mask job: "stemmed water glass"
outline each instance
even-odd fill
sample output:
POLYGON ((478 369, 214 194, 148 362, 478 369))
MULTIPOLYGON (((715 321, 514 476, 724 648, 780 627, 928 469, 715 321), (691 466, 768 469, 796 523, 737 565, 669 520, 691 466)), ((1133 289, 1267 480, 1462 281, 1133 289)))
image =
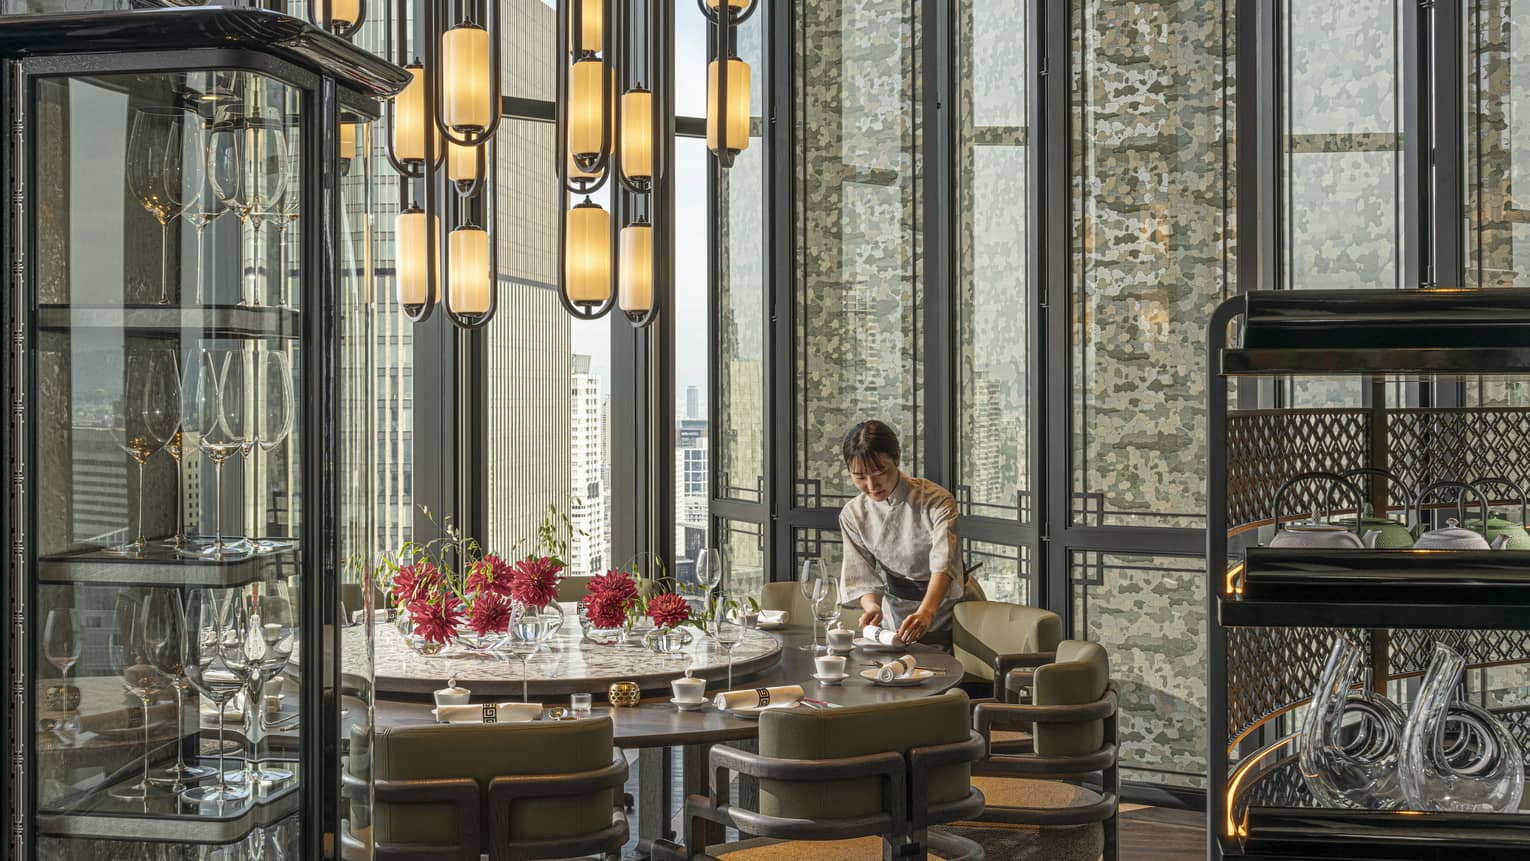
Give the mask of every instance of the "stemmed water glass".
POLYGON ((523 681, 523 702, 529 702, 528 662, 531 656, 545 643, 551 640, 563 623, 563 612, 556 602, 550 602, 542 607, 534 607, 518 601, 512 603, 508 628, 508 650, 521 661, 523 681))
MULTIPOLYGON (((132 542, 108 550, 121 555, 140 555, 148 544, 143 527, 143 501, 144 467, 149 459, 175 437, 180 423, 179 387, 174 350, 156 349, 145 352, 128 354, 121 396, 115 399, 115 407, 108 428, 116 445, 137 464, 137 534, 132 542)), ((103 395, 110 398, 110 392, 103 390, 103 395)))
POLYGON ((168 239, 169 223, 181 212, 185 202, 180 172, 182 167, 184 138, 187 112, 178 107, 141 107, 135 109, 129 134, 127 161, 127 178, 130 191, 159 224, 161 229, 161 290, 159 304, 168 304, 168 239))
POLYGON ((125 689, 140 700, 144 735, 144 748, 141 779, 138 783, 110 791, 113 797, 128 800, 147 800, 154 787, 149 781, 150 733, 149 707, 155 695, 155 672, 149 660, 146 630, 150 606, 140 593, 125 591, 118 594, 115 613, 116 626, 108 638, 108 654, 113 671, 121 677, 125 689))
POLYGON ((284 167, 285 173, 284 185, 277 211, 271 214, 278 233, 278 242, 281 249, 282 269, 279 280, 281 290, 277 300, 279 305, 286 307, 293 305, 287 286, 288 282, 286 264, 286 233, 290 226, 300 218, 302 201, 301 186, 301 161, 292 151, 297 147, 289 144, 287 148, 289 155, 284 167))
POLYGON ((225 764, 225 706, 242 688, 242 682, 222 660, 223 645, 227 637, 224 626, 223 611, 218 593, 208 589, 199 589, 190 593, 186 601, 184 629, 186 640, 186 659, 183 669, 192 687, 213 702, 218 714, 218 782, 214 785, 190 788, 180 796, 191 802, 219 802, 246 798, 250 794, 246 788, 228 785, 225 764))
MULTIPOLYGON (((814 557, 806 559, 803 563, 799 586, 802 595, 810 609, 815 605, 820 588, 824 590, 826 581, 824 565, 820 558, 814 557)), ((816 613, 813 623, 813 641, 809 644, 798 646, 798 650, 818 651, 818 641, 816 613)))
POLYGON ((279 623, 268 623, 263 616, 258 586, 236 592, 226 607, 224 628, 227 635, 223 642, 223 658, 228 667, 244 680, 250 730, 249 735, 251 750, 246 771, 231 778, 233 782, 249 785, 278 783, 293 778, 293 773, 287 770, 263 768, 259 763, 259 729, 266 725, 263 717, 265 683, 285 669, 292 651, 290 628, 279 623))
MULTIPOLYGON (((250 424, 255 430, 255 440, 263 453, 270 454, 288 438, 294 422, 295 400, 291 366, 289 356, 285 351, 274 349, 260 355, 256 363, 259 373, 257 397, 261 407, 250 424)), ((252 541, 254 549, 260 552, 269 552, 290 546, 291 542, 266 538, 252 541)))
POLYGON ((243 349, 237 348, 203 348, 200 352, 189 390, 193 392, 194 424, 198 432, 198 446, 215 464, 214 502, 215 506, 215 541, 203 554, 221 560, 230 545, 224 543, 221 528, 221 479, 224 463, 244 446, 246 370, 243 349))
POLYGON ((725 613, 718 613, 714 624, 713 639, 728 656, 728 689, 731 690, 733 685, 733 673, 734 651, 743 638, 747 627, 742 614, 731 617, 725 613))
POLYGON ((184 754, 184 693, 189 684, 185 670, 188 648, 185 626, 185 608, 179 591, 171 588, 151 589, 144 601, 145 613, 144 637, 149 663, 172 683, 176 695, 177 723, 176 762, 148 781, 160 785, 171 785, 178 790, 187 782, 211 776, 212 768, 186 765, 184 754))

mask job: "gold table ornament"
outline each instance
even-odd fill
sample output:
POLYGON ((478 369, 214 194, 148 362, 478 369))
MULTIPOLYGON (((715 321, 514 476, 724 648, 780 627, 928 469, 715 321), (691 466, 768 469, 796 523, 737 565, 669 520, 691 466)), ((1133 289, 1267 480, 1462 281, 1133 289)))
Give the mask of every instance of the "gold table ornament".
POLYGON ((608 697, 610 704, 614 707, 637 707, 640 701, 641 691, 636 682, 628 681, 618 681, 609 686, 608 697))

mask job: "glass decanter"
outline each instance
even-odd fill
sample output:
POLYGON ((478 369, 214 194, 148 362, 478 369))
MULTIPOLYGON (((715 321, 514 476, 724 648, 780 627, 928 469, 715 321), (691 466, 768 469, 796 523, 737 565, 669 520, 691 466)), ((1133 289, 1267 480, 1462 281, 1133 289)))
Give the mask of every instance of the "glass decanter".
POLYGON ((1304 782, 1315 798, 1324 806, 1384 810, 1400 808, 1403 800, 1398 778, 1398 756, 1405 718, 1401 710, 1391 701, 1370 691, 1368 683, 1355 690, 1361 654, 1360 646, 1342 635, 1335 641, 1316 690, 1300 736, 1299 763, 1304 782))
POLYGON ((1453 812, 1512 812, 1518 810, 1523 790, 1524 775, 1523 756, 1515 739, 1495 716, 1480 707, 1454 698, 1465 669, 1465 659, 1450 647, 1436 642, 1434 654, 1403 732, 1399 766, 1400 783, 1408 807, 1415 810, 1453 812))

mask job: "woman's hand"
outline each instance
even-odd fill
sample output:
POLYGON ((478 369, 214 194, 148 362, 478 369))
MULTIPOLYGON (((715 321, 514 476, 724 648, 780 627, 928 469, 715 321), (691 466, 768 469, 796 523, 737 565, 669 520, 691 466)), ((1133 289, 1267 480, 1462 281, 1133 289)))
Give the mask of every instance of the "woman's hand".
POLYGON ((905 643, 917 643, 928 632, 933 621, 934 611, 923 607, 904 619, 898 631, 898 638, 905 643))
POLYGON ((882 620, 882 614, 880 609, 866 609, 861 615, 858 623, 858 627, 863 628, 869 625, 879 625, 882 620))

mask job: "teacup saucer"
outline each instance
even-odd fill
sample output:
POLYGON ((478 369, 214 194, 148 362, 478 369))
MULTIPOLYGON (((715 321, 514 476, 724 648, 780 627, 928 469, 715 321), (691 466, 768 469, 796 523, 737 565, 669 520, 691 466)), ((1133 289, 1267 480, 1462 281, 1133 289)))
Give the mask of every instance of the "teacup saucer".
POLYGON ((699 710, 708 702, 708 698, 699 698, 691 700, 684 700, 673 698, 669 701, 676 706, 681 711, 695 711, 699 710))
POLYGON ((844 672, 836 674, 822 674, 814 673, 813 678, 825 685, 840 685, 845 679, 849 678, 849 674, 844 672))

